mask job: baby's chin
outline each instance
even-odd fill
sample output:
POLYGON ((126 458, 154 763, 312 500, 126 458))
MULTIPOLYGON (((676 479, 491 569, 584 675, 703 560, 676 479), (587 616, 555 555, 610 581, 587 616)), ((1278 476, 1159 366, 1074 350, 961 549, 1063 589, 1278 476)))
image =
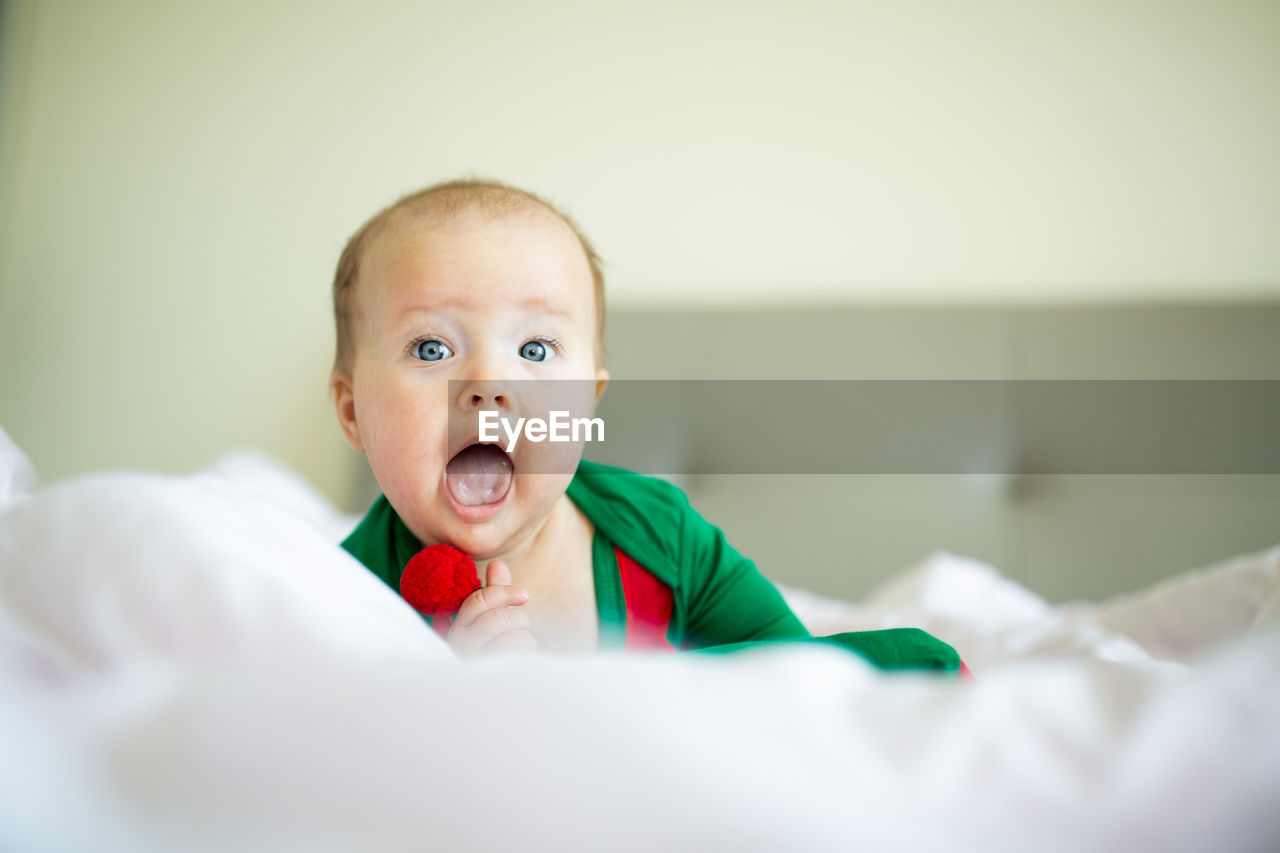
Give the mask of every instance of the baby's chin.
POLYGON ((426 517, 415 518, 402 513, 401 518, 412 533, 423 545, 446 544, 463 551, 477 560, 489 559, 493 555, 503 552, 508 536, 491 524, 466 524, 456 520, 442 524, 438 513, 430 514, 426 517))
POLYGON ((458 548, 479 561, 510 554, 536 535, 546 521, 556 501, 563 493, 542 496, 542 500, 535 500, 539 496, 522 493, 522 476, 516 476, 496 512, 481 521, 469 520, 459 516, 448 495, 442 487, 430 500, 414 504, 401 517, 414 535, 425 545, 443 543, 458 548))

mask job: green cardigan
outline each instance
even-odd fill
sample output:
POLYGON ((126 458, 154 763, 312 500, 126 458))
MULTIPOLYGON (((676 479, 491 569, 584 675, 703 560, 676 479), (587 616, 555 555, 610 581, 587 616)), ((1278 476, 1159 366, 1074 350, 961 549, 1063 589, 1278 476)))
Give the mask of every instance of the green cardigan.
MULTIPOLYGON (((776 589, 750 562, 731 547, 721 531, 699 515, 680 489, 662 480, 583 460, 565 493, 595 527, 592 549, 593 569, 602 649, 622 649, 627 613, 614 546, 619 548, 672 590, 673 608, 666 638, 676 649, 734 651, 763 643, 789 640, 830 643, 849 648, 883 668, 959 669, 959 659, 949 647, 917 629, 863 632, 813 639, 776 589)), ((380 497, 342 546, 397 592, 403 567, 423 546, 395 512, 385 497, 380 497)))
MULTIPOLYGON (((683 492, 666 481, 583 460, 566 494, 595 527, 592 549, 593 567, 602 649, 622 648, 627 612, 614 548, 615 544, 673 591, 673 611, 667 637, 674 647, 689 649, 748 641, 810 637, 774 586, 728 544, 722 532, 695 512, 683 492)), ((397 592, 404 565, 424 546, 404 524, 384 496, 379 498, 354 532, 343 542, 343 546, 397 592)))

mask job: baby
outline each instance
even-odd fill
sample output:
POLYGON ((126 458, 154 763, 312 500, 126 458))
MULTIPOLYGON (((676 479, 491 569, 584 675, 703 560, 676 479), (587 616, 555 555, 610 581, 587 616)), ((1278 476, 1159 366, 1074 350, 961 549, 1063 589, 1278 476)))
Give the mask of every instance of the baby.
POLYGON ((538 448, 515 449, 479 440, 479 412, 489 410, 513 421, 531 408, 530 380, 574 380, 593 409, 609 380, 603 359, 604 281, 597 253, 571 220, 534 194, 490 181, 446 182, 405 197, 369 220, 349 241, 340 259, 333 286, 338 351, 330 383, 339 422, 349 444, 366 455, 382 494, 343 546, 395 590, 407 560, 428 544, 447 543, 473 556, 486 584, 466 598, 446 638, 460 656, 510 650, 686 649, 809 635, 773 586, 690 506, 682 492, 663 481, 580 460, 581 447, 563 473, 548 473, 531 463, 538 448))

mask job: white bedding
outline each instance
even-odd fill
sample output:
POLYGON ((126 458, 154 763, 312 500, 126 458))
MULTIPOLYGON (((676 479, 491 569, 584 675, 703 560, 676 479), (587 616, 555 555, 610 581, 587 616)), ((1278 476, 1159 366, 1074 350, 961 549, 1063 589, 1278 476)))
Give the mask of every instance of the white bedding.
POLYGON ((289 472, 262 457, 236 456, 190 478, 108 473, 37 490, 29 464, 0 431, 0 842, 2 850, 548 850, 999 850, 1280 850, 1280 547, 1102 604, 1052 607, 988 566, 938 552, 856 605, 785 589, 796 611, 816 633, 893 625, 922 626, 956 646, 977 677, 969 683, 878 673, 840 650, 812 647, 712 657, 511 657, 461 664, 409 608, 334 544, 349 523, 289 472))

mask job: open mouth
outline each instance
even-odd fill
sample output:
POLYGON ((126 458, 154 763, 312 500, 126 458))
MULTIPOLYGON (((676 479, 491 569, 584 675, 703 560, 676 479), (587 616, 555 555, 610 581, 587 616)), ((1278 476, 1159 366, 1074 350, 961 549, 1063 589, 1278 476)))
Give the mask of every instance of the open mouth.
POLYGON ((463 507, 476 507, 495 504, 503 500, 511 486, 514 468, 511 458, 496 444, 475 443, 463 448, 448 461, 445 473, 446 488, 454 501, 463 507))

